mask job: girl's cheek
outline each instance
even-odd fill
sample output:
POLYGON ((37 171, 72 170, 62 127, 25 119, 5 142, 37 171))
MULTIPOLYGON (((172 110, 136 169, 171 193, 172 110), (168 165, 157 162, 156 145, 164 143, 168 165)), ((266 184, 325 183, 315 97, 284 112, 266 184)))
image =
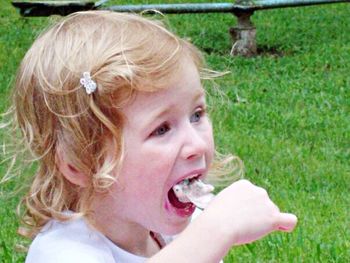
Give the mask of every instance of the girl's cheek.
POLYGON ((175 145, 170 138, 168 141, 165 141, 161 143, 150 145, 149 144, 150 154, 149 156, 152 156, 153 159, 156 156, 160 158, 166 158, 173 155, 175 150, 174 151, 175 145))

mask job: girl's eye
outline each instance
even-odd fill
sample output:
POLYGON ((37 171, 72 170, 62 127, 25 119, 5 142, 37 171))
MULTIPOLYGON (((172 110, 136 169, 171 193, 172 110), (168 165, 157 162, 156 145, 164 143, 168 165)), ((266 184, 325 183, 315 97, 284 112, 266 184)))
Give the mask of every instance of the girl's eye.
POLYGON ((200 120, 203 116, 205 112, 204 109, 198 109, 200 110, 196 110, 192 116, 190 118, 190 122, 199 122, 200 120))
POLYGON ((157 128, 152 132, 150 136, 159 136, 163 135, 170 130, 170 129, 169 125, 165 123, 166 124, 163 124, 157 128))

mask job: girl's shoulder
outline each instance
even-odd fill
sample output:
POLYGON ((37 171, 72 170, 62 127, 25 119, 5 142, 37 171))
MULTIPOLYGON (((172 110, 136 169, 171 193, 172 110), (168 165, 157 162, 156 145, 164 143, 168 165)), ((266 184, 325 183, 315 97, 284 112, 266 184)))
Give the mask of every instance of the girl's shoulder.
POLYGON ((113 257, 101 234, 91 228, 85 223, 84 219, 77 219, 77 220, 65 222, 60 222, 53 220, 47 223, 40 233, 35 238, 30 246, 26 260, 26 263, 56 263, 63 262, 67 263, 74 262, 98 263, 103 262, 114 262, 113 257))

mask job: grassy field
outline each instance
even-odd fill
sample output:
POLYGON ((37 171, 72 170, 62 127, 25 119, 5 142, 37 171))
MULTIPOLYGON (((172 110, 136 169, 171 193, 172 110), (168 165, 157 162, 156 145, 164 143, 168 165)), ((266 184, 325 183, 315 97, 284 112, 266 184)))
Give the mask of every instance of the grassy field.
MULTIPOLYGON (((245 177, 268 190, 272 199, 285 211, 294 212, 299 218, 298 228, 291 234, 275 233, 259 241, 249 245, 233 248, 227 256, 224 262, 350 262, 350 128, 350 4, 329 5, 257 12, 253 17, 258 33, 257 38, 260 54, 254 58, 229 57, 230 43, 228 28, 236 23, 234 17, 228 14, 170 15, 166 17, 172 29, 182 36, 188 38, 204 51, 210 67, 217 70, 227 70, 231 72, 216 82, 227 95, 226 103, 219 103, 220 99, 214 96, 210 100, 213 110, 212 116, 214 125, 216 143, 220 151, 234 153, 242 158, 246 167, 245 177)), ((46 18, 21 18, 6 0, 0 6, 0 108, 3 112, 8 105, 8 97, 13 77, 21 59, 35 37, 50 19, 46 18)), ((18 225, 15 210, 20 194, 12 194, 15 186, 22 183, 19 179, 0 186, 0 262, 23 262, 25 255, 16 249, 17 244, 25 242, 15 234, 18 225)), ((1 175, 5 172, 5 166, 0 166, 1 175)), ((117 1, 135 3, 142 1, 117 1)))

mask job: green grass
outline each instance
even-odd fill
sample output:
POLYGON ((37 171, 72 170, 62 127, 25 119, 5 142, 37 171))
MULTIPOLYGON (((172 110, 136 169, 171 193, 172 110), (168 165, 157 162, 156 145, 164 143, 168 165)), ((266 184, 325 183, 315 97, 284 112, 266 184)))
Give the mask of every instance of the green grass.
MULTIPOLYGON (((272 199, 280 206, 281 210, 294 212, 299 218, 299 225, 292 234, 276 233, 250 245, 233 248, 227 256, 224 262, 350 262, 350 214, 349 210, 350 198, 350 51, 350 4, 338 4, 311 7, 283 9, 258 12, 252 17, 258 31, 257 41, 262 53, 253 59, 229 57, 230 43, 228 28, 236 23, 234 17, 227 14, 170 15, 166 17, 172 29, 182 36, 188 38, 205 52, 209 67, 219 70, 228 70, 232 72, 216 82, 227 95, 226 103, 222 104, 217 97, 210 98, 217 148, 223 152, 232 152, 243 158, 246 168, 246 178, 267 189, 272 199), (247 103, 237 102, 237 97, 247 99, 247 103)), ((8 3, 3 2, 0 11, 0 110, 4 110, 8 104, 10 84, 21 59, 35 37, 48 22, 48 18, 21 18, 8 3)), ((0 223, 0 262, 23 262, 25 254, 15 251, 16 244, 23 241, 16 235, 17 221, 14 211, 20 195, 7 198, 17 181, 1 186, 0 223)), ((126 3, 136 3, 141 1, 118 1, 126 3)), ((2 174, 5 168, 0 167, 2 174)))

